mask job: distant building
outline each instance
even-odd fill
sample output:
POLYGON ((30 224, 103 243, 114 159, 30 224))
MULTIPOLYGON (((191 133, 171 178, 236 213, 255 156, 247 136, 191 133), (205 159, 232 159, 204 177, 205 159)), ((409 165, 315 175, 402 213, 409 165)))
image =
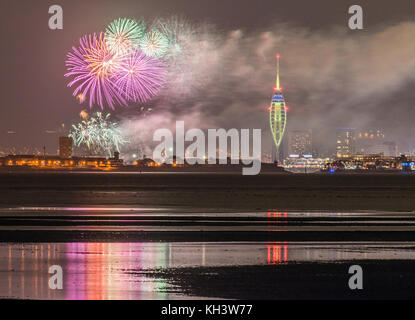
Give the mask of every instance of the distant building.
POLYGON ((397 157, 398 155, 398 148, 396 143, 392 141, 385 141, 384 143, 378 144, 373 145, 367 148, 367 152, 363 154, 377 154, 382 153, 387 157, 397 157))
POLYGON ((385 141, 385 136, 382 130, 376 129, 372 129, 368 130, 362 130, 357 133, 356 134, 356 153, 361 154, 369 154, 376 153, 378 152, 373 152, 373 147, 382 145, 385 141))
POLYGON ((370 130, 363 130, 356 134, 356 154, 367 155, 374 154, 378 154, 382 153, 387 157, 398 157, 398 148, 396 143, 392 141, 385 141, 385 135, 382 130, 378 129, 372 129, 370 130))
POLYGON ((63 137, 59 137, 59 157, 63 159, 67 159, 72 157, 72 152, 73 140, 71 137, 61 136, 63 137))
POLYGON ((408 171, 411 170, 415 170, 415 157, 413 157, 402 155, 397 157, 389 156, 385 156, 382 152, 377 154, 357 154, 351 157, 340 159, 338 158, 332 162, 327 164, 325 170, 332 172, 346 170, 383 170, 381 171, 389 170, 393 171, 400 170, 408 171))
POLYGON ((111 158, 107 159, 104 157, 73 157, 69 159, 67 158, 64 159, 59 156, 39 155, 8 155, 0 158, 0 166, 19 167, 35 168, 54 169, 68 169, 83 168, 106 169, 122 166, 122 159, 115 159, 111 158))
POLYGON ((123 163, 123 159, 120 159, 120 153, 118 151, 114 151, 114 157, 107 159, 110 160, 112 166, 123 166, 124 162, 123 163))
POLYGON ((296 155, 300 156, 307 155, 311 155, 312 153, 312 131, 310 130, 296 130, 294 131, 289 131, 288 136, 288 155, 296 155))
POLYGON ((283 167, 288 171, 293 172, 312 172, 318 170, 324 169, 326 165, 333 160, 329 158, 314 158, 309 155, 304 156, 306 157, 290 157, 285 159, 283 167))
POLYGON ((355 149, 355 129, 353 128, 336 128, 336 156, 339 158, 343 158, 350 157, 355 154, 356 150, 355 149))
POLYGON ((144 167, 152 167, 159 166, 155 161, 149 158, 143 158, 145 159, 138 160, 133 163, 137 166, 144 167))

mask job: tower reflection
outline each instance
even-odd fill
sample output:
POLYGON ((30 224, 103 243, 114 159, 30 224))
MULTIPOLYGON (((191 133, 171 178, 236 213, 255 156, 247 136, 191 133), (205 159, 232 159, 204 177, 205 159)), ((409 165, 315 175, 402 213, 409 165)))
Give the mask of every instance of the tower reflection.
POLYGON ((267 249, 267 264, 286 264, 288 260, 288 246, 286 242, 271 242, 266 245, 267 249))

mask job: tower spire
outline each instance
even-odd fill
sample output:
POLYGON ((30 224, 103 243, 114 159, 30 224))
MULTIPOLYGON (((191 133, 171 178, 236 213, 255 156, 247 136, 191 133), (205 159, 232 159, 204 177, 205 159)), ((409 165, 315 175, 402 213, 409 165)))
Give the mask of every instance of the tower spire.
POLYGON ((279 74, 279 64, 280 54, 278 54, 276 55, 277 61, 277 71, 276 86, 276 90, 280 91, 280 87, 279 74))

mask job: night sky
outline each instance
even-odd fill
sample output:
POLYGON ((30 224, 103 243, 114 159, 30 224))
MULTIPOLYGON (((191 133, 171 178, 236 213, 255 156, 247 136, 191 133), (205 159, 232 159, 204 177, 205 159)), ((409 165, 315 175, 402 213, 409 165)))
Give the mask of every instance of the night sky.
POLYGON ((0 121, 0 150, 9 150, 14 146, 19 150, 25 147, 42 148, 44 144, 50 154, 56 152, 58 134, 47 134, 46 130, 55 131, 64 123, 66 127, 79 120, 79 112, 89 106, 81 106, 72 95, 73 89, 67 87, 68 79, 64 77, 66 55, 83 35, 103 31, 112 20, 119 17, 143 18, 148 21, 161 16, 181 15, 196 26, 202 23, 212 26, 209 37, 212 42, 212 52, 218 52, 217 59, 201 56, 199 65, 190 65, 198 86, 186 97, 173 97, 175 88, 166 89, 162 98, 150 104, 154 113, 143 120, 137 110, 141 108, 137 104, 111 111, 132 135, 143 135, 140 139, 146 140, 159 125, 171 126, 172 121, 184 119, 192 126, 204 128, 262 128, 268 136, 268 115, 266 111, 271 96, 275 73, 275 52, 281 52, 281 79, 287 102, 290 107, 288 129, 313 128, 317 149, 327 153, 334 142, 330 139, 336 126, 349 126, 367 128, 383 128, 389 139, 398 142, 401 151, 414 150, 415 98, 415 4, 414 0, 398 1, 374 0, 369 1, 319 0, 272 0, 268 1, 192 0, 125 0, 115 1, 70 0, 64 1, 2 0, 0 5, 2 50, 0 121), (352 31, 347 28, 348 7, 353 4, 361 4, 364 11, 364 31, 352 31), (49 30, 48 25, 48 7, 56 3, 63 7, 64 30, 49 30))

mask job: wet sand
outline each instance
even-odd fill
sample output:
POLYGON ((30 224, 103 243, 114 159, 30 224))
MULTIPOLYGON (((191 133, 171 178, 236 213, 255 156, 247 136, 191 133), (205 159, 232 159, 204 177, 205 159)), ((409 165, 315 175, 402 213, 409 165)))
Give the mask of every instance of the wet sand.
POLYGON ((415 299, 415 262, 406 260, 390 261, 369 260, 350 261, 321 263, 297 263, 273 266, 242 266, 220 267, 208 267, 173 269, 147 274, 153 277, 163 277, 173 285, 180 285, 181 290, 190 296, 203 295, 223 299, 275 300, 324 299, 415 299), (349 277, 348 270, 351 265, 358 265, 362 267, 364 277, 362 290, 350 290, 348 286, 349 277))

